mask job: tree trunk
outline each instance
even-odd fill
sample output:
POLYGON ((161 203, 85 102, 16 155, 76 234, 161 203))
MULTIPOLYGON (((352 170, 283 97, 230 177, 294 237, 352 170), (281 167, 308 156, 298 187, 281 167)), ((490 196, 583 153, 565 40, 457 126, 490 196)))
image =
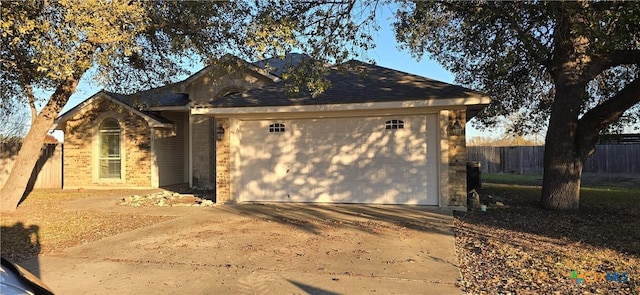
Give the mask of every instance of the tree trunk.
MULTIPOLYGON (((47 119, 41 112, 36 118, 25 138, 19 151, 7 181, 0 191, 0 211, 3 213, 9 213, 15 211, 20 201, 23 197, 34 168, 40 156, 44 144, 45 136, 52 125, 54 119, 47 119)), ((51 117, 55 118, 55 114, 51 117)))
POLYGON ((542 188, 541 203, 544 208, 555 210, 579 210, 580 186, 584 163, 595 145, 598 133, 597 129, 585 131, 580 128, 580 122, 578 118, 581 102, 583 98, 584 88, 580 83, 575 83, 565 75, 558 75, 556 82, 556 91, 547 133, 545 140, 543 184, 542 188))
POLYGON ((13 213, 17 209, 18 205, 27 192, 25 191, 34 168, 40 156, 44 143, 46 134, 53 124, 55 119, 70 97, 75 91, 82 73, 69 77, 58 86, 56 90, 40 113, 35 119, 20 148, 13 167, 5 184, 0 191, 0 213, 13 213))
POLYGON ((573 144, 571 138, 559 136, 547 136, 544 155, 544 170, 541 202, 543 207, 554 210, 579 210, 580 186, 581 178, 583 167, 583 162, 574 152, 573 144))
POLYGON ((572 25, 584 23, 584 18, 581 14, 570 12, 579 10, 581 4, 562 4, 558 9, 563 12, 556 21, 556 25, 554 29, 554 40, 553 59, 549 68, 554 84, 555 94, 545 142, 543 183, 541 201, 543 207, 554 210, 575 210, 579 209, 580 186, 583 164, 586 158, 581 147, 584 143, 579 132, 579 116, 588 81, 585 77, 590 59, 586 53, 590 41, 583 36, 575 34, 572 30, 572 25))
POLYGON ((548 129, 545 141, 542 194, 541 201, 543 207, 554 210, 577 210, 579 206, 580 183, 583 165, 585 157, 581 157, 580 147, 581 141, 578 133, 580 105, 583 99, 585 83, 581 83, 576 75, 579 71, 577 67, 580 63, 563 61, 556 74, 554 81, 556 92, 552 106, 548 129))
POLYGON ((577 139, 578 120, 576 111, 575 98, 571 95, 578 95, 568 87, 563 90, 558 90, 554 103, 545 141, 543 180, 541 202, 543 207, 554 210, 577 210, 579 206, 580 184, 584 160, 581 156, 579 146, 581 141, 577 139))

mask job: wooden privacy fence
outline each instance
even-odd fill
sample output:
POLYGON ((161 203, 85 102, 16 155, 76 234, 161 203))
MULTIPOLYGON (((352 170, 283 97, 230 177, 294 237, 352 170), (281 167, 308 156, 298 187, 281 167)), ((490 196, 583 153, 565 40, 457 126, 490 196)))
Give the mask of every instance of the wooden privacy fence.
MULTIPOLYGON (((543 170, 543 162, 544 146, 515 146, 511 147, 473 146, 467 146, 467 153, 468 161, 477 161, 481 163, 481 173, 507 173, 530 174, 542 174, 543 170)), ((604 145, 596 145, 596 152, 586 161, 583 172, 594 173, 625 173, 636 174, 640 173, 640 144, 608 144, 604 145)))
MULTIPOLYGON (((542 174, 543 168, 543 160, 544 146, 520 146, 508 147, 478 146, 467 146, 467 153, 468 161, 476 161, 480 162, 481 173, 508 173, 531 174, 542 174)), ((593 173, 621 173, 640 174, 640 144, 605 144, 596 146, 596 151, 585 163, 584 172, 593 173)), ((29 188, 62 188, 63 182, 63 169, 62 144, 47 144, 43 150, 29 183, 29 188)), ((0 142, 0 187, 3 186, 12 168, 19 146, 13 143, 0 142)))
MULTIPOLYGON (((29 189, 36 188, 62 188, 63 174, 62 168, 63 164, 62 151, 62 144, 46 144, 42 151, 41 155, 32 174, 28 187, 29 189)), ((0 187, 2 187, 7 179, 15 162, 15 158, 19 149, 19 144, 13 143, 0 142, 0 187)))

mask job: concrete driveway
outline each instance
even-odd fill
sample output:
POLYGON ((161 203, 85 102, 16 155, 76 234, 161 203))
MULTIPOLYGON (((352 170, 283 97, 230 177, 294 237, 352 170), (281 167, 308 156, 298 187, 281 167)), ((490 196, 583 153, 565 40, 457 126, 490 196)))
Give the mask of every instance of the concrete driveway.
POLYGON ((131 208, 118 206, 113 202, 94 201, 90 204, 70 204, 70 210, 103 210, 115 213, 174 215, 175 219, 87 244, 67 249, 64 253, 53 256, 40 256, 21 265, 37 274, 58 294, 462 294, 455 284, 460 275, 455 257, 451 212, 430 207, 410 206, 316 205, 308 204, 243 204, 208 207, 131 208))

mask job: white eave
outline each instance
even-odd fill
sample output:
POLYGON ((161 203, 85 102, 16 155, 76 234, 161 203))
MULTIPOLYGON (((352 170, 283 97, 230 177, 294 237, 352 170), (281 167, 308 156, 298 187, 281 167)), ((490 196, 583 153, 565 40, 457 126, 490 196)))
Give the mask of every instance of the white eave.
POLYGON ((148 107, 148 110, 151 111, 189 111, 190 107, 189 108, 189 104, 182 106, 154 106, 148 107))
POLYGON ((308 117, 312 114, 316 117, 321 117, 325 116, 329 117, 354 116, 353 112, 358 112, 358 114, 363 116, 372 115, 387 115, 411 113, 426 113, 444 109, 465 109, 470 106, 484 106, 490 104, 490 98, 487 96, 476 96, 472 97, 451 99, 438 99, 383 102, 377 102, 342 104, 303 105, 291 106, 238 107, 227 107, 219 108, 203 106, 201 107, 196 106, 190 110, 192 115, 205 115, 214 116, 222 118, 226 117, 251 118, 281 118, 286 117, 290 118, 303 117, 308 117))

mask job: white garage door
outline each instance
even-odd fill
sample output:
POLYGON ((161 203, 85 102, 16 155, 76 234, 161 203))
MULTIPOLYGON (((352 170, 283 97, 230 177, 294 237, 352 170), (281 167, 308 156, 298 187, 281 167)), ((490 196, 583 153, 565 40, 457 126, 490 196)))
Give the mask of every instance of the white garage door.
POLYGON ((407 204, 437 205, 437 139, 435 135, 437 115, 410 116, 324 119, 251 121, 242 121, 240 127, 240 178, 238 190, 240 201, 321 202, 348 203, 407 204))

